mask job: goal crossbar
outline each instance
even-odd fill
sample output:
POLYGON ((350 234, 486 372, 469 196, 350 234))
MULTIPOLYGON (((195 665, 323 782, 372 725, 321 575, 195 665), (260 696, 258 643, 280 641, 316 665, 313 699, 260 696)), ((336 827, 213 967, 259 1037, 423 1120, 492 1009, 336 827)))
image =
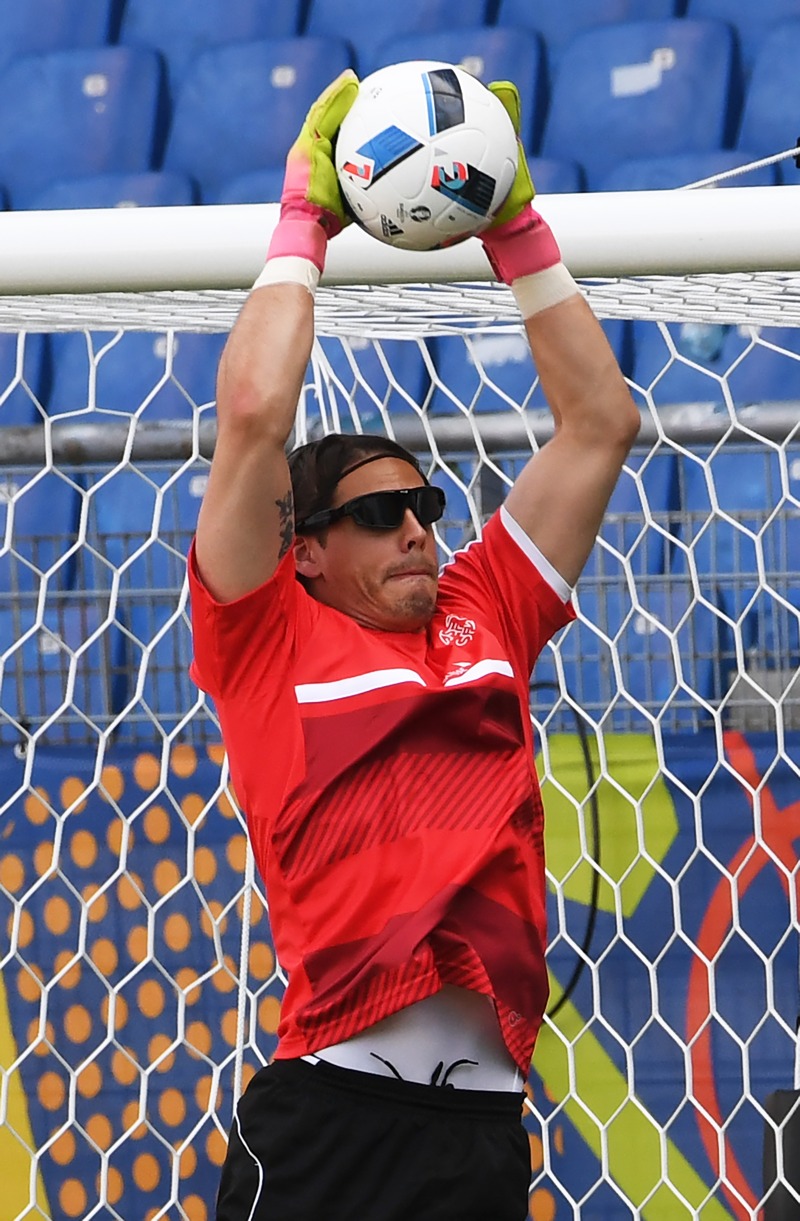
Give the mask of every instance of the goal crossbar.
MULTIPOLYGON (((250 287, 260 269, 278 214, 278 204, 0 213, 0 294, 226 289, 250 287)), ((800 186, 788 187, 737 187, 720 190, 589 193, 537 197, 537 205, 556 233, 566 263, 576 277, 679 274, 800 269, 800 186)), ((488 281, 493 275, 477 238, 432 254, 401 251, 374 241, 352 225, 331 246, 324 283, 361 283, 488 281)))

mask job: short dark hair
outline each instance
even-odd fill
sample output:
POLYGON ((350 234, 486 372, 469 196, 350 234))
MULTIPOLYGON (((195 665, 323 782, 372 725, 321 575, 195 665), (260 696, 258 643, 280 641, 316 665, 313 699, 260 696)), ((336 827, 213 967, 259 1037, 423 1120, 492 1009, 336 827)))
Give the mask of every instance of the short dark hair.
POLYGON ((384 457, 397 458, 411 465, 427 483, 427 478, 415 456, 394 440, 377 434, 346 434, 332 433, 296 448, 289 456, 288 460, 293 493, 296 529, 301 534, 303 521, 318 511, 330 508, 336 486, 343 477, 365 459, 384 457))

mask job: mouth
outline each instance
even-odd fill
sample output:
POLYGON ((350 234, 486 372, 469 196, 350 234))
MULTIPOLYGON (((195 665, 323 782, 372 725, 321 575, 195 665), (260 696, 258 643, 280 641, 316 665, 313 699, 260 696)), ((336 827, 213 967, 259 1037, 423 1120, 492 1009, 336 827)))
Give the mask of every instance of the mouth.
POLYGON ((395 580, 402 579, 425 578, 435 580, 437 574, 432 570, 425 568, 416 568, 414 569, 407 569, 389 574, 389 579, 395 580))

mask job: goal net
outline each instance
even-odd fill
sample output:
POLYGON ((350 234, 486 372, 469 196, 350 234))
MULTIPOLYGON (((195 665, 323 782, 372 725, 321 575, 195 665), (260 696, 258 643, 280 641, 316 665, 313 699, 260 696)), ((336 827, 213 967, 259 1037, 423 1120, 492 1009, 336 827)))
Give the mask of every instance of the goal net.
MULTIPOLYGON (((798 1002, 797 839, 800 835, 800 253, 791 234, 800 188, 742 189, 674 207, 660 195, 563 201, 553 224, 631 384, 643 425, 575 597, 579 617, 545 651, 532 678, 531 705, 547 819, 550 1009, 531 1068, 525 1119, 531 1150, 530 1217, 718 1221, 760 1217, 766 1194, 800 1202, 786 1123, 775 1119, 774 1093, 793 1106, 798 1002), (730 215, 749 216, 758 194, 776 213, 756 236, 730 215), (765 1138, 776 1172, 761 1172, 765 1138)), ((79 255, 61 231, 60 259, 41 272, 51 234, 33 215, 0 282, 0 944, 0 1157, 5 1218, 210 1218, 235 1098, 273 1051, 284 978, 270 941, 267 901, 253 868, 212 705, 190 685, 185 560, 213 450, 215 363, 265 244, 260 210, 242 271, 233 251, 223 272, 188 255, 178 271, 157 253, 180 242, 179 227, 207 226, 193 256, 230 230, 213 209, 173 210, 175 217, 83 216, 79 255), (142 226, 176 226, 133 266, 142 226)), ((437 535, 443 559, 477 535, 522 466, 552 430, 509 291, 490 282, 478 255, 458 251, 403 267, 346 235, 349 243, 318 298, 318 339, 298 408, 296 442, 333 430, 388 432, 413 449, 448 497, 437 535)))

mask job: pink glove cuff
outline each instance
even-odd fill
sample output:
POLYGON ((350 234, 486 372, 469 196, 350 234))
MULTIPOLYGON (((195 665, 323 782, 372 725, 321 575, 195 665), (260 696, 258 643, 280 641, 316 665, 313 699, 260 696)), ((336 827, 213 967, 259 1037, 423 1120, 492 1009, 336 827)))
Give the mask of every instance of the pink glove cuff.
POLYGON ((521 277, 537 273, 560 262, 561 256, 557 242, 548 224, 529 204, 518 215, 480 235, 489 261, 499 281, 508 284, 521 277))
POLYGON ((307 210, 297 210, 294 215, 282 215, 272 235, 266 259, 291 256, 303 258, 313 263, 320 273, 324 270, 328 239, 331 235, 325 226, 326 215, 319 209, 309 205, 307 210))

